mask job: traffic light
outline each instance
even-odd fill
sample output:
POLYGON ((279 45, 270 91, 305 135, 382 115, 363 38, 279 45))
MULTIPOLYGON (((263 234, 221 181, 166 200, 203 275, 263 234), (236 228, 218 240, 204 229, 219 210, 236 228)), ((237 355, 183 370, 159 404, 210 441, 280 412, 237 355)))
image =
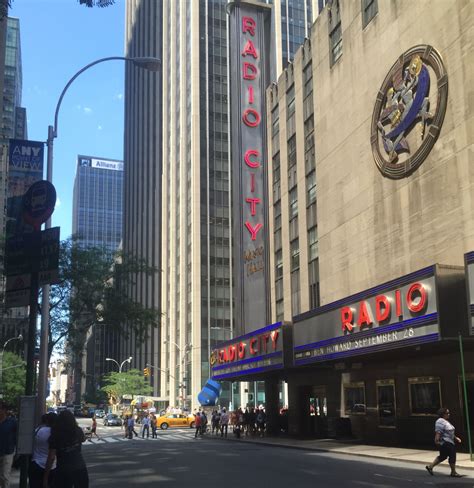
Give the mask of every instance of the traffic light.
POLYGON ((149 367, 145 367, 143 370, 144 375, 145 377, 150 376, 150 369, 149 367))

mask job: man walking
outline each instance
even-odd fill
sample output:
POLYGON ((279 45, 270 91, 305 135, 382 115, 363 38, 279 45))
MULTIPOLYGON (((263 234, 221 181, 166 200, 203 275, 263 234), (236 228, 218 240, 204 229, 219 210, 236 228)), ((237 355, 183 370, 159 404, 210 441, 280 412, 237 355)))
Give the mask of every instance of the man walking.
POLYGON ((146 433, 147 438, 149 438, 149 431, 150 423, 150 419, 148 415, 147 415, 143 418, 142 423, 143 427, 142 428, 142 438, 146 437, 145 436, 145 431, 146 433))
POLYGON ((157 420, 155 415, 153 413, 151 416, 150 423, 152 431, 152 438, 157 438, 157 420))
POLYGON ((195 438, 199 437, 198 436, 201 432, 201 415, 199 411, 195 414, 195 438))
POLYGON ((224 407, 221 414, 220 419, 221 437, 224 437, 224 431, 225 433, 225 437, 227 437, 228 429, 229 418, 229 414, 226 412, 226 408, 224 407))
POLYGON ((10 483, 11 469, 13 460, 16 442, 17 423, 14 417, 8 415, 8 407, 4 402, 0 401, 0 488, 10 488, 10 483))

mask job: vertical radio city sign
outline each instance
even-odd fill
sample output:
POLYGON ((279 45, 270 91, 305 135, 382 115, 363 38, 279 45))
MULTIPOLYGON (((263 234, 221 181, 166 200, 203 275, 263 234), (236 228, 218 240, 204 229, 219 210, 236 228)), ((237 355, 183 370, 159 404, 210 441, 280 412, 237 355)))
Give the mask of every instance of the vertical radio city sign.
POLYGON ((268 203, 266 151, 266 130, 265 125, 266 115, 265 90, 268 84, 269 74, 270 6, 254 2, 240 1, 229 3, 229 64, 230 70, 231 132, 232 188, 233 244, 235 279, 235 322, 237 329, 244 333, 257 329, 268 322, 268 245, 268 203))

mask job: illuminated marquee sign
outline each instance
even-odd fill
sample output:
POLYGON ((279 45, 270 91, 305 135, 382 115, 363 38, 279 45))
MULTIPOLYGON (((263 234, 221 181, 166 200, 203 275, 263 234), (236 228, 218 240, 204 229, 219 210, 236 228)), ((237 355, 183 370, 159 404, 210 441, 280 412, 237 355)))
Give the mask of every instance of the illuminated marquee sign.
MULTIPOLYGON (((450 273, 455 273, 457 281, 460 271, 454 268, 435 265, 390 282, 333 303, 294 318, 294 361, 296 366, 308 363, 340 358, 434 341, 440 339, 440 308, 438 302, 438 297, 443 284, 450 273)), ((444 317, 448 316, 444 308, 444 317)))
POLYGON ((272 369, 278 369, 283 367, 283 332, 281 323, 276 323, 254 332, 240 337, 222 344, 213 351, 210 358, 211 369, 213 378, 218 379, 272 369))
POLYGON ((230 5, 229 17, 231 92, 232 178, 233 184, 233 234, 236 280, 236 297, 235 322, 242 333, 254 330, 269 318, 268 281, 268 258, 267 243, 268 239, 266 139, 265 116, 266 111, 265 90, 268 84, 269 66, 265 50, 269 43, 270 7, 264 4, 259 5, 243 2, 235 2, 230 5))

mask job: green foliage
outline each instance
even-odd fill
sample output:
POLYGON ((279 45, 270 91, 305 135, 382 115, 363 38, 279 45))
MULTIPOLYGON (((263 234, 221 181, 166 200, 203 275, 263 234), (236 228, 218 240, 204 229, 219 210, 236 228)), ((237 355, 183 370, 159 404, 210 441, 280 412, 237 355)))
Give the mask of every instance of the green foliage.
POLYGON ((107 402, 108 398, 108 394, 100 389, 99 390, 95 390, 90 392, 86 392, 83 396, 83 401, 86 403, 91 404, 95 404, 95 405, 107 402))
POLYGON ((118 372, 111 372, 104 377, 105 386, 101 389, 107 394, 109 399, 112 404, 116 404, 120 402, 123 395, 146 395, 152 393, 153 389, 144 378, 142 372, 136 369, 132 369, 129 371, 120 373, 118 372))
POLYGON ((0 365, 2 369, 2 387, 4 399, 8 404, 15 405, 17 402, 20 396, 24 394, 25 388, 26 369, 25 362, 16 354, 9 352, 4 352, 2 365, 0 365))
POLYGON ((114 4, 116 0, 79 0, 79 3, 84 5, 88 7, 92 7, 96 6, 99 7, 106 7, 114 4))
POLYGON ((92 326, 106 327, 108 333, 117 332, 125 336, 132 332, 139 338, 146 338, 150 331, 160 323, 161 313, 156 309, 148 308, 130 298, 128 292, 138 276, 152 276, 157 273, 156 268, 150 267, 141 259, 123 253, 114 257, 106 249, 95 247, 81 247, 75 238, 71 238, 61 242, 59 271, 60 283, 52 286, 50 301, 50 356, 54 347, 63 345, 66 340, 71 352, 78 354, 82 351, 87 333, 92 326))

